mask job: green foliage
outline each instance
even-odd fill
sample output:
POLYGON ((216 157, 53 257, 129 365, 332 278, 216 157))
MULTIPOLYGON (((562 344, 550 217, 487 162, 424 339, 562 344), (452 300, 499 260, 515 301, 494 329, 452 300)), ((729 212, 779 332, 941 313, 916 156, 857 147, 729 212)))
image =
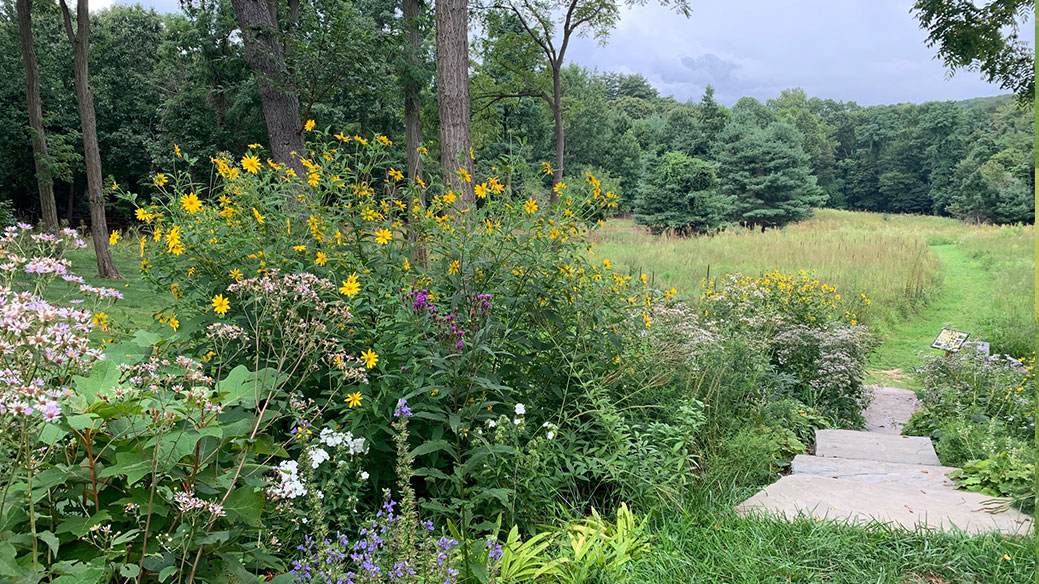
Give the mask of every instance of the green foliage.
POLYGON ((667 152, 657 162, 651 177, 635 202, 635 218, 637 223, 648 225, 655 234, 667 230, 679 235, 706 233, 722 228, 733 210, 732 199, 718 192, 718 183, 713 165, 680 152, 667 152))
POLYGON ((736 220, 749 226, 777 227, 809 217, 813 206, 819 206, 825 200, 809 167, 810 160, 801 147, 802 138, 794 127, 785 123, 772 120, 771 114, 757 102, 741 107, 744 97, 734 110, 733 118, 720 135, 716 153, 719 164, 720 193, 736 201, 736 220))

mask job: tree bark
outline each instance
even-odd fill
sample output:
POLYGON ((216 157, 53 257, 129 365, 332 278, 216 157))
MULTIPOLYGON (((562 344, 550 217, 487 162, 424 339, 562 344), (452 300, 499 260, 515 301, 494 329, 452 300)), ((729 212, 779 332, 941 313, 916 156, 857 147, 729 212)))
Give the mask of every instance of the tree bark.
POLYGON ((48 230, 56 230, 58 226, 57 210, 53 187, 53 177, 47 160, 48 156, 46 136, 42 120, 42 102, 40 93, 38 63, 35 52, 31 21, 31 0, 17 0, 16 4, 19 32, 21 54, 26 78, 26 97, 32 146, 40 201, 41 213, 44 224, 48 230))
POLYGON ((75 89, 81 121, 91 223, 91 233, 95 249, 99 278, 121 278, 111 255, 108 242, 109 236, 106 219, 101 164, 92 91, 89 84, 88 60, 89 54, 89 15, 88 0, 77 0, 76 31, 73 30, 69 9, 66 0, 60 0, 65 31, 73 49, 75 89))
MULTIPOLYGON (((562 114, 562 103, 560 70, 561 58, 559 64, 553 63, 553 99, 552 106, 554 121, 556 142, 555 149, 554 185, 563 182, 564 170, 565 132, 562 114)), ((555 205, 558 201, 558 196, 554 187, 550 193, 550 204, 555 205)))
POLYGON ((402 13, 406 32, 407 58, 407 65, 402 76, 403 82, 405 125, 405 142, 407 153, 407 176, 410 182, 422 177, 422 160, 417 150, 422 144, 421 105, 420 95, 422 88, 418 78, 418 70, 421 66, 420 55, 421 42, 418 19, 419 13, 419 0, 402 0, 402 13))
POLYGON ((458 176, 460 168, 472 175, 470 119, 467 0, 437 0, 435 7, 436 35, 436 75, 440 130, 441 163, 445 187, 461 192, 462 206, 468 206, 475 202, 473 185, 458 176))
POLYGON ((272 156, 275 161, 292 167, 299 176, 304 176, 304 169, 299 159, 304 150, 298 95, 286 89, 289 77, 285 57, 285 50, 278 39, 278 28, 275 5, 264 0, 232 0, 232 4, 242 36, 247 63, 258 78, 258 89, 271 147, 272 156))

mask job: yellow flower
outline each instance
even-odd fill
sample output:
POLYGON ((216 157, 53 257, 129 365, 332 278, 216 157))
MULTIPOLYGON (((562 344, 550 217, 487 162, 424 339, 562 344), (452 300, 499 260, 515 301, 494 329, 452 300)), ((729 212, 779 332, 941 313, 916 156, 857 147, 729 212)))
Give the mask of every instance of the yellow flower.
POLYGON ((403 179, 403 174, 402 172, 391 167, 388 172, 388 175, 393 179, 398 181, 403 179))
POLYGON ((463 181, 467 182, 471 182, 471 176, 469 172, 464 168, 460 167, 456 173, 463 181))
POLYGON ((392 145, 392 141, 385 136, 383 135, 378 135, 375 139, 378 144, 385 145, 392 145))
POLYGON ((188 195, 185 195, 180 198, 181 209, 191 214, 194 214, 202 209, 202 204, 198 197, 193 193, 189 193, 188 195))
POLYGON ((609 270, 610 269, 612 269, 610 261, 608 259, 604 259, 603 262, 604 267, 609 270))
POLYGON ((315 264, 319 266, 324 266, 327 262, 327 255, 323 252, 317 252, 315 260, 315 264))
POLYGON ((254 144, 249 144, 248 147, 250 149, 257 149, 262 148, 262 144, 256 143, 252 143, 254 144))
POLYGON ((264 222, 265 217, 258 212, 255 208, 252 208, 252 211, 256 220, 258 224, 263 224, 264 222))
POLYGON ((237 268, 230 270, 229 275, 233 280, 238 281, 242 278, 242 272, 237 268))
POLYGON ((120 235, 117 231, 112 231, 109 238, 109 245, 115 245, 119 239, 120 235))
POLYGON ((119 189, 119 186, 117 182, 113 182, 111 188, 111 190, 115 191, 119 189))
POLYGON ((448 271, 452 275, 458 274, 460 270, 460 264, 459 260, 455 260, 450 263, 448 271))
POLYGON ((175 299, 179 299, 180 295, 179 290, 179 284, 177 283, 172 283, 170 287, 171 294, 174 298, 175 299))
POLYGON ((354 135, 354 140, 362 145, 367 145, 367 140, 357 135, 354 135))
POLYGON ((532 214, 538 211, 538 205, 536 201, 532 198, 528 198, 528 199, 524 205, 524 209, 528 214, 532 214))
POLYGON ((341 132, 338 132, 334 137, 339 140, 343 142, 346 142, 350 140, 350 137, 345 135, 341 132))
POLYGON ((492 191, 496 194, 501 194, 504 190, 504 185, 499 182, 497 178, 491 177, 488 181, 489 186, 492 191))
POLYGON ((370 349, 369 349, 361 353, 361 358, 362 358, 367 369, 371 369, 378 363, 379 359, 378 355, 370 349))
POLYGON ((342 294, 351 297, 359 293, 361 288, 355 272, 349 276, 347 280, 343 281, 341 287, 337 290, 342 294))
POLYGON ((403 264, 403 269, 408 272, 411 268, 411 267, 409 260, 405 256, 403 264))
POLYGON ((307 121, 304 126, 304 131, 309 131, 313 130, 316 124, 314 120, 307 120, 307 121))
POLYGON ((547 162, 543 162, 541 163, 542 167, 542 172, 545 174, 552 174, 553 170, 551 164, 547 162))
POLYGON ((428 153, 428 149, 425 147, 420 146, 416 148, 416 150, 419 154, 424 156, 429 154, 428 153))
POLYGON ((487 187, 485 182, 480 184, 474 187, 474 192, 477 197, 481 199, 485 199, 487 195, 487 187))
POLYGON ((469 149, 469 156, 471 160, 475 160, 476 159, 475 157, 474 150, 472 146, 470 146, 469 149))
POLYGON ((261 167, 261 163, 258 157, 254 155, 247 155, 242 157, 241 162, 243 169, 253 174, 257 174, 261 167))
POLYGON ((212 298, 211 304, 215 312, 221 315, 226 314, 230 307, 229 302, 223 295, 219 294, 212 298))
POLYGON ((567 189, 567 185, 563 182, 558 182, 553 188, 554 192, 558 194, 561 194, 563 190, 567 189))
POLYGON ((444 202, 447 204, 453 204, 457 198, 457 195, 452 191, 448 191, 443 197, 444 202))
POLYGON ((175 156, 179 158, 181 157, 181 151, 178 144, 174 144, 174 148, 175 156))
POLYGON ((319 173, 309 173, 308 176, 308 184, 315 187, 319 185, 320 181, 320 177, 319 173))
POLYGON ((168 183, 168 177, 163 173, 157 173, 153 181, 156 186, 162 186, 168 183))
POLYGON ((392 233, 388 229, 382 228, 376 231, 376 236, 375 240, 377 244, 384 245, 391 241, 392 237, 392 233))
POLYGON ((169 326, 175 331, 178 329, 180 324, 178 319, 177 319, 175 315, 171 316, 168 322, 169 326))
POLYGON ((346 401, 349 408, 352 408, 361 405, 363 397, 360 392, 357 392, 347 395, 346 401))

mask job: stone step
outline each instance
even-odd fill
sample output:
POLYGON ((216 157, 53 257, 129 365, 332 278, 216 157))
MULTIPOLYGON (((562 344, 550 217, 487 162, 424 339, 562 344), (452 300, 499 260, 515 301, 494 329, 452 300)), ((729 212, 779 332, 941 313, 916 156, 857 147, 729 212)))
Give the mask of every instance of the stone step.
POLYGON ((957 469, 952 467, 867 460, 803 455, 796 455, 791 464, 792 474, 819 476, 861 482, 896 483, 923 489, 941 488, 946 489, 955 489, 955 482, 945 475, 957 469))
POLYGON ((863 412, 866 431, 888 434, 900 434, 902 428, 918 407, 919 401, 913 391, 892 387, 870 386, 872 397, 870 404, 863 412))
POLYGON ((925 437, 913 437, 848 430, 816 430, 816 456, 880 461, 912 464, 941 465, 929 438, 925 437))
POLYGON ((1010 534, 1026 535, 1033 528, 1032 521, 1028 516, 1014 509, 994 514, 986 511, 986 503, 991 497, 977 493, 944 489, 921 489, 897 483, 881 482, 864 482, 809 475, 788 475, 759 492, 735 508, 742 515, 764 514, 791 521, 801 518, 816 520, 835 520, 858 524, 877 522, 908 529, 920 527, 950 531, 961 530, 972 534, 995 531, 1010 534))

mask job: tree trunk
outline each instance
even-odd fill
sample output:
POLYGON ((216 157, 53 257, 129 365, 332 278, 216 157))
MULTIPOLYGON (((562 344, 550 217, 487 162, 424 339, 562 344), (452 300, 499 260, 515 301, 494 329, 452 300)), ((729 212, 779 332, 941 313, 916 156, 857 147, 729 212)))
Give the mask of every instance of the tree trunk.
POLYGON ((274 5, 264 0, 232 0, 232 4, 242 36, 247 62, 258 78, 258 89, 269 138, 273 159, 277 162, 289 165, 300 176, 304 176, 304 169, 299 160, 304 151, 304 142, 302 137, 298 96, 287 89, 289 78, 283 47, 278 40, 278 28, 274 5))
POLYGON ((73 211, 75 194, 75 180, 74 177, 70 179, 67 199, 66 216, 66 220, 69 226, 72 226, 73 211))
POLYGON ((43 222, 48 230, 56 230, 58 226, 57 212, 53 186, 53 177, 47 160, 48 156, 46 136, 42 120, 42 102, 40 92, 38 66, 31 24, 31 0, 16 0, 16 6, 19 30, 21 55, 25 71, 26 83, 26 95, 32 146, 43 222))
POLYGON ((75 89, 81 121, 91 223, 91 233, 95 249, 99 276, 103 278, 121 278, 109 250, 108 240, 109 236, 106 219, 104 194, 102 184, 102 173, 92 91, 89 85, 88 59, 89 53, 89 15, 88 0, 78 0, 77 7, 76 30, 73 31, 69 9, 65 0, 60 0, 65 31, 73 48, 75 89))
MULTIPOLYGON (((556 143, 555 146, 555 162, 553 182, 556 184, 563 182, 564 172, 565 132, 563 124, 560 69, 558 65, 553 68, 553 101, 552 106, 554 119, 556 143)), ((554 188, 550 194, 550 203, 554 205, 558 202, 558 196, 554 188)))
POLYGON ((421 45, 418 20, 419 12, 419 0, 402 0, 402 10, 408 51, 406 68, 402 76, 403 82, 405 125, 405 141, 407 153, 407 176, 410 182, 422 177, 422 160, 417 150, 422 143, 421 108, 421 83, 419 83, 418 75, 421 64, 419 53, 421 45))
POLYGON ((436 37, 436 74, 440 129, 441 163, 445 187, 461 192, 462 206, 467 206, 475 202, 473 186, 458 176, 460 168, 472 175, 470 119, 467 0, 438 0, 435 5, 436 37))

